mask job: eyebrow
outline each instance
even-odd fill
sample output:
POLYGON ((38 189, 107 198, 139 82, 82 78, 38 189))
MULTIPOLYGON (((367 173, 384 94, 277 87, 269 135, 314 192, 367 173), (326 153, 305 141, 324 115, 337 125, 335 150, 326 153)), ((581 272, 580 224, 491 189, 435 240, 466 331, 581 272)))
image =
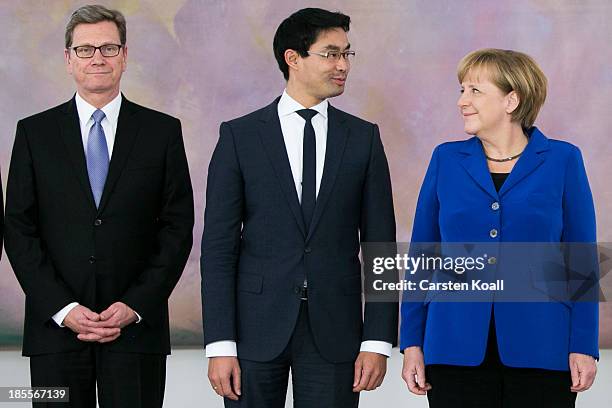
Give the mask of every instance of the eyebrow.
MULTIPOLYGON (((332 44, 325 46, 324 49, 331 50, 341 50, 341 48, 336 45, 333 45, 332 44)), ((350 43, 343 49, 345 50, 349 50, 351 46, 350 43)))
MULTIPOLYGON (((73 46, 69 48, 72 48, 86 46, 97 47, 94 45, 89 43, 86 43, 78 45, 73 45, 73 46)), ((114 42, 105 42, 99 45, 99 47, 100 47, 108 45, 122 45, 114 42)))

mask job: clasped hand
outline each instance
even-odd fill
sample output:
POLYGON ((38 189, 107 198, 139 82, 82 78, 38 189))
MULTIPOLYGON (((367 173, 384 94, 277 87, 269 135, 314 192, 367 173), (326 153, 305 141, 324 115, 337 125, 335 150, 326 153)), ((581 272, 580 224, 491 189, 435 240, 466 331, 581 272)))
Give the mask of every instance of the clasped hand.
POLYGON ((77 334, 77 338, 82 341, 90 342, 107 343, 115 340, 121 335, 121 329, 128 325, 137 321, 136 313, 128 306, 121 302, 115 302, 99 314, 82 305, 75 306, 65 317, 63 324, 77 334))

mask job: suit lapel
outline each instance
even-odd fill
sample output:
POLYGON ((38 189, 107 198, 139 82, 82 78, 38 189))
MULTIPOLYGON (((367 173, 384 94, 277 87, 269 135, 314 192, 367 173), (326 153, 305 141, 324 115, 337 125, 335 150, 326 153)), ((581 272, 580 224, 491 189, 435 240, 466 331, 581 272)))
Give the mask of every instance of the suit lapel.
POLYGON ((480 140, 476 137, 469 139, 461 151, 464 156, 461 163, 464 168, 482 189, 495 199, 504 195, 512 188, 536 169, 544 162, 545 157, 539 153, 549 150, 548 139, 536 128, 534 127, 530 130, 529 141, 523 153, 517 162, 500 189, 499 193, 496 192, 486 161, 480 140))
POLYGON ((545 156, 540 154, 540 153, 549 149, 548 140, 537 128, 533 127, 530 132, 529 142, 526 147, 523 153, 517 162, 500 190, 499 195, 502 196, 506 194, 510 189, 540 166, 545 160, 545 156))
POLYGON ((109 169, 98 212, 102 212, 107 203, 116 183, 124 168, 138 134, 140 125, 137 113, 138 107, 122 96, 122 99, 113 149, 109 169))
POLYGON ((495 199, 498 200, 498 194, 493 183, 491 175, 486 162, 486 158, 480 141, 477 137, 473 137, 466 141, 464 146, 460 152, 464 156, 461 160, 461 165, 476 183, 488 194, 495 199))
POLYGON ((319 190, 317 197, 315 209, 306 240, 307 242, 312 235, 327 203, 331 194, 341 161, 348 137, 349 130, 345 123, 346 118, 335 108, 330 105, 328 107, 328 127, 324 167, 323 173, 319 190))
POLYGON ((306 237, 306 230, 300 204, 298 198, 283 136, 279 118, 278 119, 277 105, 280 98, 277 98, 274 102, 267 107, 260 118, 259 127, 259 135, 265 151, 278 179, 282 190, 302 234, 306 237))
POLYGON ((73 166, 75 174, 86 198, 91 207, 95 209, 95 203, 92 191, 90 186, 85 155, 78 114, 74 97, 70 101, 65 104, 64 113, 59 119, 59 123, 61 136, 73 166))

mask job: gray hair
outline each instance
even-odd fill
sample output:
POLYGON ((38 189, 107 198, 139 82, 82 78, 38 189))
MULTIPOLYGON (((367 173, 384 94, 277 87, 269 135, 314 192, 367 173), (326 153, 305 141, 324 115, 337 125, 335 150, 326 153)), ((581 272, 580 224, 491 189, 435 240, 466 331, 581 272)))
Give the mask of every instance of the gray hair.
POLYGON ((66 49, 70 48, 72 44, 73 31, 78 24, 92 24, 107 21, 114 22, 118 29, 121 45, 125 45, 126 41, 126 20, 122 13, 116 10, 109 9, 101 5, 88 5, 81 7, 73 12, 66 26, 65 37, 65 45, 66 49))

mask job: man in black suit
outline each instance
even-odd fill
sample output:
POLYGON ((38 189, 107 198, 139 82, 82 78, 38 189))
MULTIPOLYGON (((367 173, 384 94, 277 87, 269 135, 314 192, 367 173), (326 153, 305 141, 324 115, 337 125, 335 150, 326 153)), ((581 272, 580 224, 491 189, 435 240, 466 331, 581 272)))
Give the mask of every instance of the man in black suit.
POLYGON ((359 391, 375 389, 382 383, 386 369, 386 360, 397 337, 397 303, 366 303, 362 318, 361 277, 359 256, 360 242, 395 242, 395 226, 391 186, 387 162, 377 126, 332 107, 326 99, 342 94, 353 56, 347 36, 351 19, 344 14, 309 8, 298 11, 281 23, 274 38, 275 56, 287 82, 284 94, 264 108, 221 125, 220 137, 209 166, 201 264, 204 337, 209 364, 209 379, 214 390, 225 399, 225 407, 284 407, 289 369, 292 373, 295 406, 304 407, 357 407, 359 391))
POLYGON ((192 246, 193 196, 179 120, 128 101, 120 92, 120 79, 126 67, 127 53, 125 19, 119 12, 100 6, 84 6, 73 13, 67 26, 65 57, 68 71, 75 80, 77 92, 72 100, 18 122, 7 187, 6 228, 6 252, 26 296, 23 354, 30 357, 31 386, 70 386, 70 407, 96 407, 96 386, 100 407, 161 407, 163 402, 166 356, 170 351, 167 301, 183 270, 192 246))

